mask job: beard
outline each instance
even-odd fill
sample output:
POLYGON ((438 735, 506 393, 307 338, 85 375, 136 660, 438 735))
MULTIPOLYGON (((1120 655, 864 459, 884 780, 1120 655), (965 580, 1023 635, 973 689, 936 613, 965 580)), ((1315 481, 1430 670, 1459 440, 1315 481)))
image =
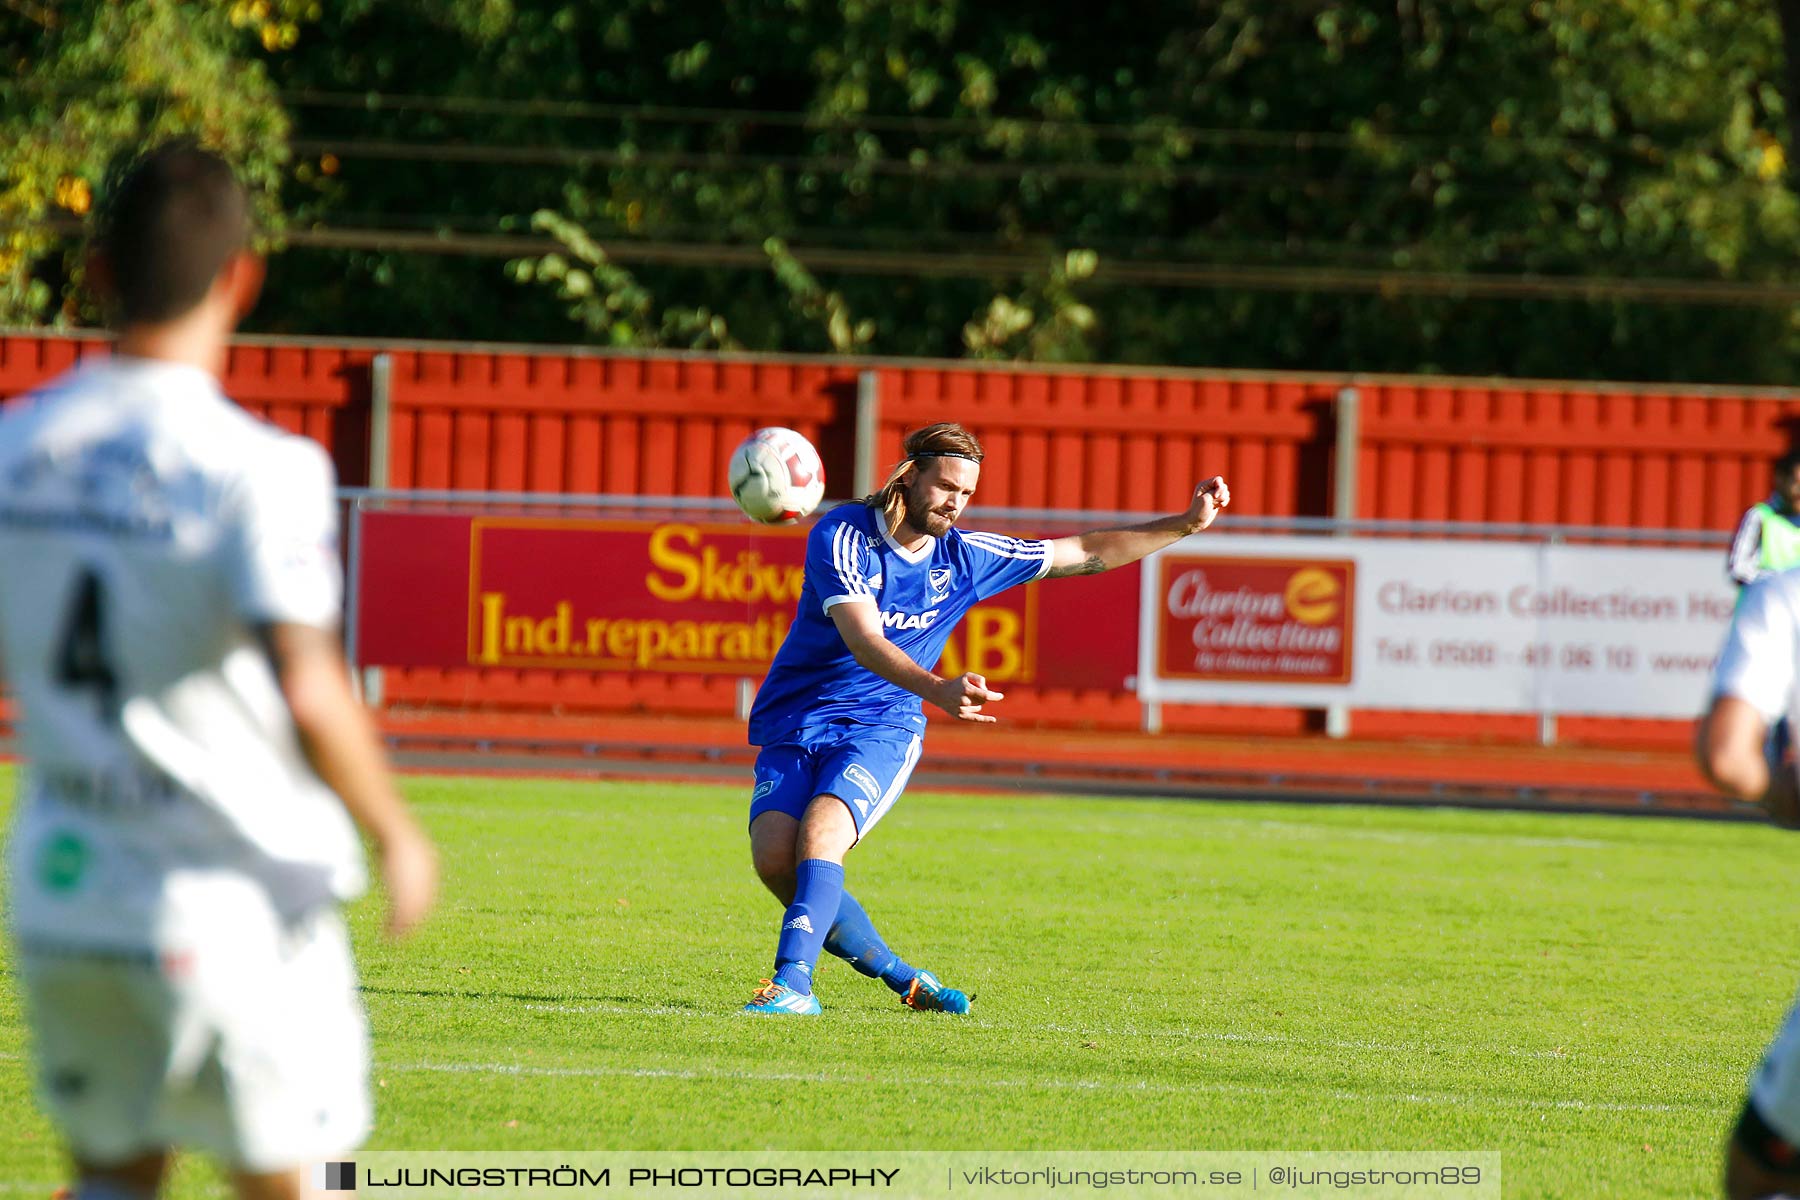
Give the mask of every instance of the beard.
POLYGON ((914 490, 909 488, 905 493, 905 521, 913 528, 935 538, 944 538, 953 526, 955 518, 938 512, 931 508, 928 501, 914 490))

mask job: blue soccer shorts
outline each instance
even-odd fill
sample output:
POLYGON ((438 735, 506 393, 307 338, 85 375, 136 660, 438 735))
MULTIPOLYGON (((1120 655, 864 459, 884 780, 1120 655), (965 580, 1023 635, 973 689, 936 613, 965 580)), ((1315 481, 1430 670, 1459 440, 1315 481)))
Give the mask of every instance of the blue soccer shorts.
POLYGON ((765 746, 757 757, 749 821, 771 810, 800 819, 814 796, 828 793, 842 800, 854 819, 858 840, 867 834, 900 797, 920 756, 923 741, 917 733, 897 728, 842 721, 799 730, 791 740, 765 746))

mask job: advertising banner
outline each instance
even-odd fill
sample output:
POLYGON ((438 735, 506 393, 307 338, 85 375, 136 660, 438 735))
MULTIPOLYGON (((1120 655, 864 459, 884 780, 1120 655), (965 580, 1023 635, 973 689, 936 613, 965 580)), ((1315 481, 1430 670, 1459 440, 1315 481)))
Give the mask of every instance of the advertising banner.
POLYGON ((1300 684, 1345 684, 1351 680, 1355 563, 1349 560, 1237 557, 1196 558, 1170 555, 1158 562, 1159 591, 1166 599, 1161 616, 1166 626, 1160 644, 1158 678, 1300 684))
MULTIPOLYGON (((360 578, 357 583, 359 665, 696 673, 758 677, 765 673, 795 614, 802 585, 806 527, 760 527, 741 522, 618 520, 460 516, 373 511, 362 514, 360 578)), ((938 670, 947 675, 976 670, 993 682, 1120 690, 1136 666, 1137 573, 1115 572, 1104 576, 1014 588, 970 610, 952 637, 938 670)))
POLYGON ((1142 577, 1139 694, 1146 700, 1460 711, 1523 712, 1686 718, 1702 711, 1713 661, 1736 601, 1716 551, 1510 543, 1329 538, 1213 537, 1189 539, 1152 560, 1142 577))

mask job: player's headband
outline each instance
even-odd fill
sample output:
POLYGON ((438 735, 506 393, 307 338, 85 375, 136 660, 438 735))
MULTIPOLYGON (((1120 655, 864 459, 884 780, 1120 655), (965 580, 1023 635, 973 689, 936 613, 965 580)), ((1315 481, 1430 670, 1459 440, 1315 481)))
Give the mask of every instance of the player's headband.
POLYGON ((913 460, 917 460, 941 458, 954 458, 978 464, 982 462, 980 458, 964 453, 952 451, 945 451, 941 452, 920 452, 909 456, 913 460))

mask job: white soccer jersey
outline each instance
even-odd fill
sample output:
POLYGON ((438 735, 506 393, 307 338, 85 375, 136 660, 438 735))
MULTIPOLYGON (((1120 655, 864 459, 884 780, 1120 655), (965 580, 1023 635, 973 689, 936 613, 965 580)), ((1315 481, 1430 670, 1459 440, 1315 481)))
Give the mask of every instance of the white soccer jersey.
POLYGON ((259 622, 337 627, 341 592, 332 468, 321 449, 242 413, 198 368, 117 357, 83 365, 0 414, 0 661, 19 704, 28 777, 9 842, 9 885, 15 933, 29 945, 163 947, 198 938, 215 885, 255 880, 277 914, 292 916, 359 893, 364 884, 361 847, 342 804, 308 767, 270 665, 252 633, 259 622))
POLYGON ((1800 677, 1800 570, 1791 570, 1761 579, 1745 589, 1714 670, 1713 695, 1729 695, 1748 702, 1770 722, 1784 715, 1800 717, 1796 684, 1800 677))

